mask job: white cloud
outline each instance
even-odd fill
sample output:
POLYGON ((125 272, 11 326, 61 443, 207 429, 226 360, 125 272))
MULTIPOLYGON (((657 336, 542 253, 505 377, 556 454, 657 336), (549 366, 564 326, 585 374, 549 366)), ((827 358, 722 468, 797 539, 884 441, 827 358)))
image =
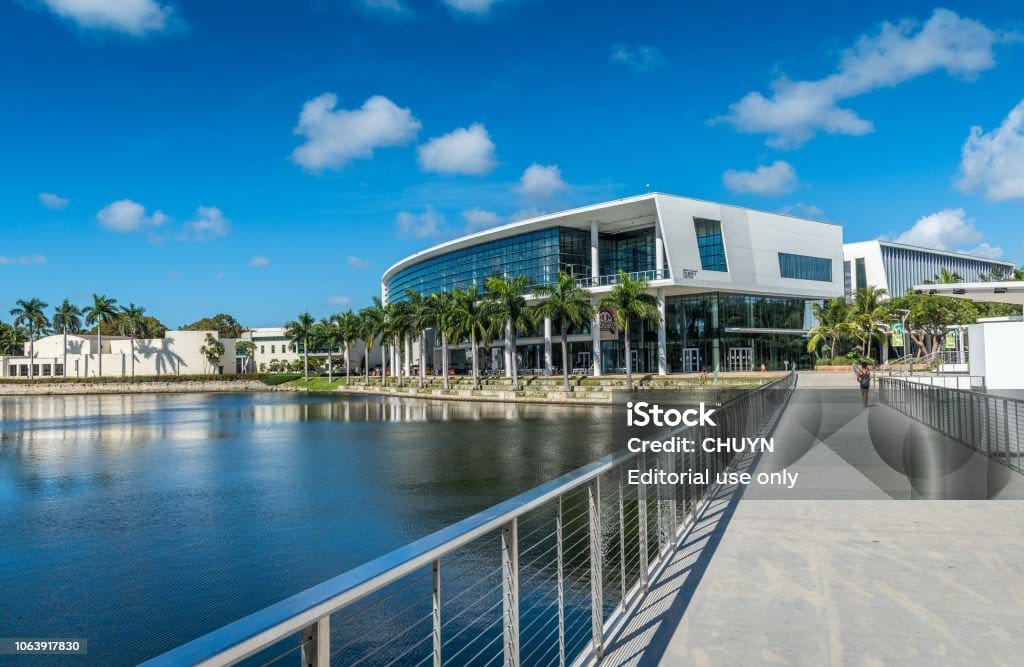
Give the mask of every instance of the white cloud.
POLYGON ((495 157, 495 147, 485 127, 478 122, 467 128, 460 128, 442 136, 434 138, 419 148, 419 161, 422 169, 429 172, 478 175, 486 173, 494 169, 497 164, 495 157))
POLYGON ((983 235, 975 228, 973 220, 966 217, 964 209, 957 209, 947 209, 922 217, 908 230, 903 232, 896 238, 896 242, 940 250, 980 255, 993 258, 1002 256, 1002 249, 983 242, 968 250, 962 247, 980 243, 983 235))
POLYGON ((165 223, 170 219, 160 211, 156 211, 151 215, 147 215, 145 207, 135 201, 124 199, 112 203, 104 207, 97 213, 96 217, 101 226, 111 231, 120 232, 129 232, 158 227, 165 223))
POLYGON ((372 157, 375 148, 404 145, 415 139, 421 125, 408 108, 400 108, 387 98, 379 95, 369 97, 360 108, 351 110, 337 109, 338 99, 334 93, 325 93, 304 103, 294 134, 305 136, 306 142, 294 150, 291 157, 298 164, 309 170, 340 169, 353 159, 372 157))
POLYGON ((357 270, 365 270, 371 266, 371 261, 355 256, 349 256, 347 259, 347 263, 350 268, 357 270))
POLYGON ((746 171, 726 170, 723 175, 723 182, 729 190, 735 193, 751 193, 763 195, 781 195, 792 191, 797 186, 797 176, 793 167, 785 161, 778 160, 770 165, 757 167, 754 171, 746 171))
POLYGON ((655 47, 640 45, 631 47, 623 44, 617 44, 612 47, 609 62, 625 65, 638 72, 646 72, 663 67, 665 63, 665 59, 660 50, 655 47))
POLYGON ((270 261, 267 257, 263 256, 253 256, 248 263, 251 268, 264 268, 270 265, 270 261))
POLYGON ((526 196, 546 198, 568 187, 562 178, 558 165, 541 165, 533 162, 522 174, 518 191, 526 196))
POLYGON ((821 80, 795 81, 783 76, 772 82, 769 97, 753 90, 731 106, 729 112, 716 120, 731 123, 739 132, 768 134, 767 145, 783 148, 799 147, 820 131, 834 134, 861 135, 873 132, 874 126, 851 109, 839 107, 839 103, 880 88, 892 87, 911 79, 940 69, 952 76, 968 79, 994 66, 993 44, 1008 38, 991 30, 979 22, 963 18, 947 9, 937 9, 923 25, 908 19, 895 24, 884 22, 876 33, 862 35, 851 48, 843 52, 838 70, 821 80))
POLYGON ((511 214, 508 219, 509 222, 516 222, 537 217, 545 214, 545 211, 535 207, 530 207, 518 210, 511 214))
POLYGON ((46 265, 48 262, 46 256, 39 254, 35 255, 9 256, 0 255, 0 265, 46 265))
POLYGON ((204 241, 213 240, 227 235, 230 231, 230 222, 217 207, 200 206, 197 210, 195 219, 186 223, 185 226, 187 233, 185 240, 204 241))
POLYGON ((427 206, 423 214, 415 214, 403 211, 396 216, 396 225, 399 236, 403 238, 421 238, 440 235, 444 221, 444 217, 435 211, 431 206, 427 206))
POLYGON ((486 15, 501 0, 444 0, 444 4, 453 10, 459 13, 480 16, 486 15))
POLYGON ((40 203, 45 207, 52 210, 57 211, 65 209, 70 204, 70 200, 51 193, 41 192, 37 196, 40 203))
POLYGON ((806 204, 802 202, 797 203, 785 206, 779 209, 778 212, 784 215, 790 215, 796 217, 802 217, 816 219, 822 219, 824 215, 824 211, 818 206, 811 204, 806 204))
POLYGON ((476 207, 472 209, 462 211, 461 214, 466 223, 467 231, 473 231, 485 229, 499 225, 502 221, 500 216, 493 212, 476 207))
POLYGON ((71 21, 83 28, 112 30, 136 36, 142 36, 148 33, 162 31, 169 27, 174 16, 174 9, 167 4, 158 0, 41 0, 42 4, 55 14, 71 21))
POLYGON ((967 191, 983 190, 988 200, 999 201, 1014 198, 1024 198, 1024 101, 1021 101, 1007 116, 998 129, 985 134, 978 125, 972 128, 962 150, 960 187, 967 191))
POLYGON ((368 10, 390 15, 395 16, 403 16, 411 14, 411 9, 399 0, 357 0, 357 4, 368 10))
POLYGON ((350 297, 341 295, 336 295, 330 296, 326 300, 329 305, 340 306, 349 306, 352 304, 352 300, 350 297))

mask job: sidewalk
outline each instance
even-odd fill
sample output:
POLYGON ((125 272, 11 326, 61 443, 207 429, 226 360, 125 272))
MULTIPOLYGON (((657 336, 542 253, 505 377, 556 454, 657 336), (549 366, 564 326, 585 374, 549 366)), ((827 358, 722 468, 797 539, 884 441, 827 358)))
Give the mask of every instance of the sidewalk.
POLYGON ((702 517, 629 626, 609 648, 604 665, 735 665, 739 664, 844 665, 1018 664, 1024 652, 1024 634, 1018 630, 1024 611, 1024 533, 1020 529, 1024 507, 1024 479, 881 405, 863 409, 856 386, 848 375, 802 374, 795 394, 776 431, 777 450, 757 462, 756 471, 788 470, 801 473, 796 489, 749 487, 740 501, 738 488, 723 490, 702 517), (999 500, 927 500, 949 498, 998 498, 999 500))

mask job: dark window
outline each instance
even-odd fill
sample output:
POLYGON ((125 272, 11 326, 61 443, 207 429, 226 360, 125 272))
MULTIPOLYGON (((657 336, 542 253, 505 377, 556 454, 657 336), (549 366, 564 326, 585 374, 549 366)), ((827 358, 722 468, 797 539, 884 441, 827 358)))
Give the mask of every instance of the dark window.
POLYGON ((851 261, 844 261, 844 290, 846 295, 849 296, 852 292, 852 276, 851 261))
POLYGON ((859 289, 867 287, 866 271, 864 258, 857 258, 855 261, 856 280, 855 289, 859 289))
POLYGON ((788 278, 828 282, 832 281, 832 260, 827 258, 813 257, 780 252, 778 254, 781 277, 788 278))
POLYGON ((728 272, 728 268, 720 222, 706 219, 695 218, 694 222, 698 248, 700 254, 702 269, 712 271, 728 272))

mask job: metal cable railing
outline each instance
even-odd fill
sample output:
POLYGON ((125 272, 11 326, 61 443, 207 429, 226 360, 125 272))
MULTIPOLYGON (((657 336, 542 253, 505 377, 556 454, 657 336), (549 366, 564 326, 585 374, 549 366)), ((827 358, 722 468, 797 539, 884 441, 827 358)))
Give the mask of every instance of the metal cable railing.
POLYGON ((881 377, 878 381, 880 402, 920 422, 946 436, 1023 474, 1021 436, 1024 431, 1024 400, 1017 399, 893 378, 881 377))
MULTIPOLYGON (((602 657, 605 645, 621 630, 716 488, 715 475, 732 465, 735 454, 720 452, 642 454, 623 450, 569 473, 143 663, 147 667, 190 665, 271 664, 300 655, 303 666, 406 664, 461 665, 580 664, 602 657), (627 470, 657 468, 667 472, 710 470, 707 484, 627 485, 627 470)), ((715 410, 717 424, 684 428, 678 434, 700 441, 726 435, 765 436, 794 388, 796 376, 791 374, 729 401, 715 410)))

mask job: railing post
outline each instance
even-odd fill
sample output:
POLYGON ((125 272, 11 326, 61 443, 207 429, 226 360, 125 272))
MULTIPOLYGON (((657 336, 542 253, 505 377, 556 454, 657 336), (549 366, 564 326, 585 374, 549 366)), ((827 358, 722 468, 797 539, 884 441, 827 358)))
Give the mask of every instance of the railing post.
MULTIPOLYGON (((644 593, 648 592, 648 534, 647 503, 646 484, 637 484, 638 535, 640 576, 644 593)), ((640 471, 645 473, 645 454, 640 454, 640 471)))
POLYGON ((625 546, 625 528, 624 497, 624 485, 625 465, 619 465, 618 492, 619 532, 620 579, 621 598, 620 599, 622 607, 625 608, 627 586, 626 581, 625 546))
POLYGON ((520 663, 519 648, 519 588, 517 519, 513 518, 502 528, 502 563, 503 605, 504 666, 509 667, 518 667, 520 663))
POLYGON ((559 657, 559 667, 564 667, 566 663, 565 642, 565 624, 564 577, 563 528, 563 498, 560 494, 558 501, 556 524, 557 583, 558 625, 559 657))
POLYGON ((603 547, 601 518, 600 479, 596 476, 588 485, 588 499, 591 587, 593 660, 600 660, 603 656, 603 625, 604 621, 603 606, 603 565, 602 561, 603 547))
POLYGON ((440 559, 434 559, 433 564, 433 662, 434 667, 440 667, 442 663, 442 628, 441 605, 441 564, 440 559))
POLYGON ((330 667, 330 617, 326 616, 301 630, 301 667, 330 667))

